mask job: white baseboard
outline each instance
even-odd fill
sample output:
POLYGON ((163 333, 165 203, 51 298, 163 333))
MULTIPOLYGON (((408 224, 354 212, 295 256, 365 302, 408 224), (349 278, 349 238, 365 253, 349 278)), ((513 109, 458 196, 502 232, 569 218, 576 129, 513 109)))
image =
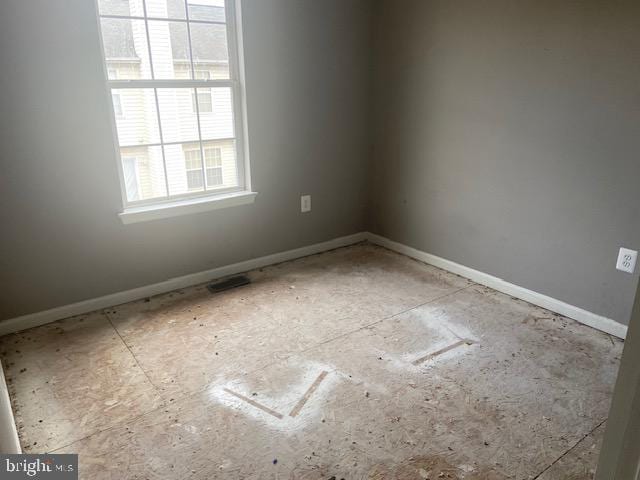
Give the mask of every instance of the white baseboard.
POLYGON ((462 276, 478 283, 573 319, 584 324, 620 338, 625 338, 628 327, 608 318, 585 310, 553 298, 519 286, 493 276, 399 243, 369 232, 362 232, 312 245, 249 260, 171 279, 158 283, 108 295, 6 320, 0 322, 0 336, 77 315, 199 284, 223 277, 353 244, 366 240, 423 262, 462 276))
POLYGON ((622 339, 626 338, 627 326, 614 320, 585 310, 540 293, 524 288, 488 274, 422 251, 388 239, 379 235, 367 232, 367 240, 373 243, 466 278, 475 282, 557 313, 604 332, 622 339))
POLYGON ((162 282, 83 301, 9 319, 0 322, 0 335, 12 333, 73 316, 109 307, 187 287, 207 282, 215 279, 314 254, 357 243, 366 240, 366 232, 358 233, 295 249, 277 253, 229 265, 170 279, 162 282))

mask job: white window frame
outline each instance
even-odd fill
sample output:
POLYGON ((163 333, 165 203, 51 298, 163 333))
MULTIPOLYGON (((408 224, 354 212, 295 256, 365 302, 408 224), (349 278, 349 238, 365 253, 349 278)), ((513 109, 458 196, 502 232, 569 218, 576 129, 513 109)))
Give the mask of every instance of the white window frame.
MULTIPOLYGON (((240 0, 225 0, 225 23, 221 22, 189 19, 189 2, 185 0, 185 19, 110 15, 100 15, 99 11, 98 0, 95 1, 102 59, 108 102, 110 106, 112 133, 115 142, 123 210, 119 215, 124 224, 190 213, 252 203, 257 195, 251 188, 246 112, 245 79, 240 0), (232 97, 234 138, 199 139, 204 182, 206 186, 206 175, 204 155, 204 145, 207 141, 218 140, 235 140, 236 159, 238 183, 237 187, 219 188, 212 191, 191 192, 171 195, 169 191, 166 163, 163 152, 163 162, 167 196, 158 198, 133 201, 128 201, 116 125, 116 119, 112 99, 112 89, 141 88, 192 88, 192 95, 197 96, 198 87, 203 88, 229 87, 232 97), (226 25, 229 62, 229 79, 195 79, 196 66, 191 62, 192 79, 159 80, 137 79, 127 80, 109 79, 101 31, 101 18, 114 18, 127 20, 159 20, 186 23, 188 32, 190 24, 198 23, 226 25)), ((162 142, 162 132, 159 143, 136 145, 136 147, 148 147, 186 143, 184 142, 162 142)), ((156 107, 158 111, 158 122, 161 129, 157 96, 156 90, 156 107)), ((191 59, 191 38, 188 39, 189 55, 191 59)), ((147 37, 150 59, 151 57, 151 46, 147 37)))

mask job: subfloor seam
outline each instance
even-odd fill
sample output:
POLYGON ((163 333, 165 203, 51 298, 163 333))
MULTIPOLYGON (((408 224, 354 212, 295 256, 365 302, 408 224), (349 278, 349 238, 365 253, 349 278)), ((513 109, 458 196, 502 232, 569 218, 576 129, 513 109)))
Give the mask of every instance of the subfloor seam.
POLYGON ((536 480, 540 477, 568 454, 571 452, 596 430, 606 422, 608 418, 605 418, 592 429, 584 435, 571 447, 545 468, 531 480, 536 480))
POLYGON ((118 336, 133 358, 137 365, 145 376, 160 398, 164 401, 164 398, 161 393, 160 390, 151 379, 146 371, 143 367, 130 347, 120 333, 107 312, 105 311, 101 313, 103 313, 107 318, 110 324, 118 336))
POLYGON ((94 436, 114 429, 128 424, 136 421, 143 417, 144 417, 157 411, 162 407, 155 407, 152 409, 141 413, 129 419, 118 422, 101 429, 99 429, 69 443, 59 446, 52 450, 47 453, 54 453, 73 445, 94 436))
MULTIPOLYGON (((300 353, 304 353, 320 346, 322 346, 347 336, 383 322, 404 314, 413 310, 456 294, 473 286, 476 284, 472 284, 467 286, 437 297, 422 303, 408 308, 400 312, 379 319, 350 331, 341 334, 329 339, 322 341, 299 352, 300 353)), ((345 317, 347 320, 349 317, 345 317)))

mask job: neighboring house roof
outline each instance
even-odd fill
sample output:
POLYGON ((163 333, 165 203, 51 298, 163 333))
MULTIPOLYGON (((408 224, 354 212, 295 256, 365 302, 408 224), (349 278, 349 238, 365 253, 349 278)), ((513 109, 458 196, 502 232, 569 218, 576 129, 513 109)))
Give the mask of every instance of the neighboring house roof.
MULTIPOLYGON (((228 60, 226 35, 226 29, 222 26, 217 25, 195 24, 191 24, 191 45, 193 57, 200 62, 204 61, 213 62, 222 62, 228 60)), ((188 60, 188 45, 184 34, 184 30, 175 25, 170 25, 171 43, 172 51, 174 59, 181 60, 188 60)), ((209 8, 217 8, 215 7, 206 7, 209 8)))
POLYGON ((133 34, 130 22, 117 19, 103 19, 101 25, 105 55, 107 59, 111 58, 126 59, 136 59, 140 57, 136 53, 133 38, 133 34))
MULTIPOLYGON (((226 31, 222 26, 201 24, 192 24, 191 29, 193 56, 201 62, 205 61, 214 62, 226 62, 228 59, 226 37, 226 31)), ((131 59, 138 59, 134 43, 131 22, 122 20, 103 19, 102 26, 106 58, 131 59)), ((184 33, 183 23, 171 22, 169 26, 172 51, 173 58, 177 60, 188 60, 188 45, 184 33)), ((200 5, 189 2, 189 15, 199 20, 224 21, 224 8, 208 5, 200 5)), ((129 0, 100 0, 101 11, 119 15, 129 15, 129 0)), ((180 9, 180 5, 183 0, 167 0, 168 11, 170 15, 183 16, 184 8, 180 9)))
POLYGON ((119 15, 130 16, 129 0, 98 0, 99 8, 101 14, 119 15))

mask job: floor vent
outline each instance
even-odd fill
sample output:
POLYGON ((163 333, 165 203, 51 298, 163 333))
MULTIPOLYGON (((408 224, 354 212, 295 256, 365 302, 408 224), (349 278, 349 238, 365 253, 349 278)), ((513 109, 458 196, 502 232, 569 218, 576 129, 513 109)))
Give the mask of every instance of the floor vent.
POLYGON ((252 283, 247 275, 239 275, 220 281, 211 283, 207 286, 208 290, 212 293, 217 293, 237 287, 243 286, 252 283))

